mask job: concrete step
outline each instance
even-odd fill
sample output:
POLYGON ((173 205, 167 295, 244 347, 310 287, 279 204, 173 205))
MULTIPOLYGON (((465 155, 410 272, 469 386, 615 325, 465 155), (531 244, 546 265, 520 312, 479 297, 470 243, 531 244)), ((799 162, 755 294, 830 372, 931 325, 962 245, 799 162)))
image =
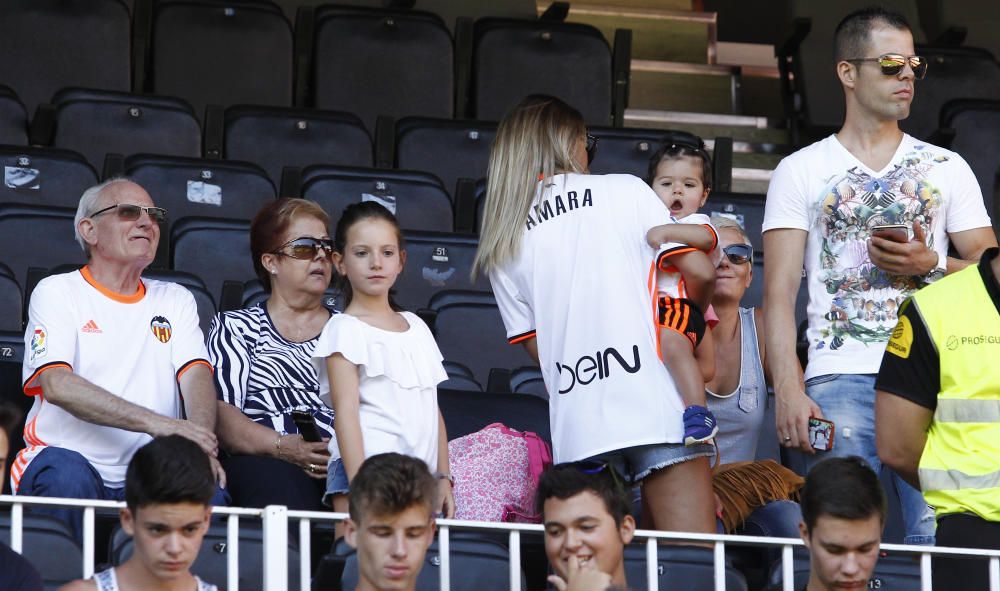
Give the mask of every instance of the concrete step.
POLYGON ((787 130, 778 127, 778 121, 759 116, 731 115, 701 112, 689 112, 658 110, 648 110, 629 108, 625 114, 625 127, 632 127, 658 129, 679 129, 694 133, 704 138, 725 137, 733 137, 737 144, 735 151, 740 151, 739 142, 761 145, 753 151, 765 152, 779 150, 781 146, 789 146, 790 140, 787 130))
MULTIPOLYGON (((566 21, 589 24, 601 30, 608 42, 612 42, 615 29, 623 28, 633 30, 632 58, 640 59, 698 63, 714 63, 716 51, 716 13, 695 12, 688 10, 668 10, 660 7, 652 8, 614 6, 605 4, 580 4, 573 2, 566 21)), ((542 2, 538 4, 541 12, 547 4, 542 2)))

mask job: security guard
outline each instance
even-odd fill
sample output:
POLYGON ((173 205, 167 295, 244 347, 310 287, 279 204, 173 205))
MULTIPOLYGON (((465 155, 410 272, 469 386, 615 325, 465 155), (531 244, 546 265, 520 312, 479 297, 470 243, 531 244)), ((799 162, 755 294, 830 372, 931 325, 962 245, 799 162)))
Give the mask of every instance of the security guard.
MULTIPOLYGON (((1000 282, 1000 249, 987 249, 979 262, 918 291, 901 306, 898 321, 886 349, 876 383, 876 438, 880 459, 922 491, 928 504, 936 508, 938 546, 949 546, 1000 549, 1000 282)), ((956 559, 935 560, 933 585, 940 589, 988 589, 988 563, 956 559)))

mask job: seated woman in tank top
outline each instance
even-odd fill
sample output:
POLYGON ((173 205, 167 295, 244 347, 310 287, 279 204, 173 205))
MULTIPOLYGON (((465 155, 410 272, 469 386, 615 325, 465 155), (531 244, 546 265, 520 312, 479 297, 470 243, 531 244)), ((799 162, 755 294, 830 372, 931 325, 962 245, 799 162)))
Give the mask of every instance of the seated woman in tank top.
MULTIPOLYGON (((763 338, 758 338, 756 327, 763 325, 763 311, 759 308, 740 308, 740 301, 753 279, 753 248, 745 232, 737 221, 723 217, 713 217, 712 222, 719 234, 719 246, 724 254, 716 270, 716 287, 712 303, 719 320, 713 331, 716 369, 714 378, 706 384, 708 406, 718 419, 719 429, 716 440, 722 463, 753 461, 756 455, 767 402, 766 361, 763 338)), ((798 524, 801 518, 798 503, 779 500, 757 507, 734 533, 778 537, 798 537, 798 524)))

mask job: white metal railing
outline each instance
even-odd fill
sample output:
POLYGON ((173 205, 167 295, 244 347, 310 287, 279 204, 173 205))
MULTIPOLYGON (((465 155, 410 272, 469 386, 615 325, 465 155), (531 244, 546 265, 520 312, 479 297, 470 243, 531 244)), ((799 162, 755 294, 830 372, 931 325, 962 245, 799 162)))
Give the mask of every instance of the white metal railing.
MULTIPOLYGON (((213 514, 227 516, 227 588, 231 591, 238 591, 239 553, 239 522, 241 517, 260 518, 263 524, 263 539, 264 591, 283 591, 287 588, 288 572, 288 521, 298 520, 300 589, 306 591, 310 590, 311 564, 311 526, 314 521, 338 522, 346 518, 347 514, 326 512, 292 511, 283 506, 269 506, 263 509, 253 509, 233 507, 213 507, 213 514)), ((725 555, 727 545, 782 547, 783 591, 794 591, 793 547, 804 545, 800 539, 637 530, 634 537, 645 540, 647 564, 646 572, 649 591, 658 591, 658 544, 662 541, 712 544, 714 551, 714 586, 716 591, 726 591, 726 572, 725 555)), ((94 512, 100 508, 119 509, 126 505, 121 502, 0 495, 0 505, 11 505, 11 548, 20 553, 23 548, 24 506, 46 506, 79 507, 84 511, 83 526, 83 575, 86 579, 94 573, 94 512)), ((437 519, 440 559, 440 587, 442 591, 450 591, 450 563, 449 542, 452 528, 485 531, 507 531, 509 540, 510 591, 521 591, 521 533, 526 532, 542 534, 542 525, 483 522, 437 519)), ((882 544, 882 551, 920 555, 921 591, 931 591, 931 556, 958 556, 988 560, 991 591, 1000 591, 1000 550, 989 550, 882 544)))

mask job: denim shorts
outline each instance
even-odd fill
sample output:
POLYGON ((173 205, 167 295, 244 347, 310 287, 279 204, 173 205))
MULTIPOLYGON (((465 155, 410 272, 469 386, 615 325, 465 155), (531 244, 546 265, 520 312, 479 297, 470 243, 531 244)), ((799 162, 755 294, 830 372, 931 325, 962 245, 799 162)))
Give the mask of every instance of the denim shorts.
POLYGON ((715 457, 715 447, 709 443, 701 443, 689 446, 679 443, 664 443, 638 446, 607 452, 587 459, 588 462, 604 462, 611 466, 620 474, 624 475, 627 481, 632 484, 637 484, 655 471, 680 463, 702 457, 715 457))
POLYGON ((322 501, 324 505, 332 507, 333 497, 340 494, 348 494, 349 490, 349 481, 343 463, 342 459, 338 459, 332 460, 328 466, 327 482, 326 489, 322 501))

